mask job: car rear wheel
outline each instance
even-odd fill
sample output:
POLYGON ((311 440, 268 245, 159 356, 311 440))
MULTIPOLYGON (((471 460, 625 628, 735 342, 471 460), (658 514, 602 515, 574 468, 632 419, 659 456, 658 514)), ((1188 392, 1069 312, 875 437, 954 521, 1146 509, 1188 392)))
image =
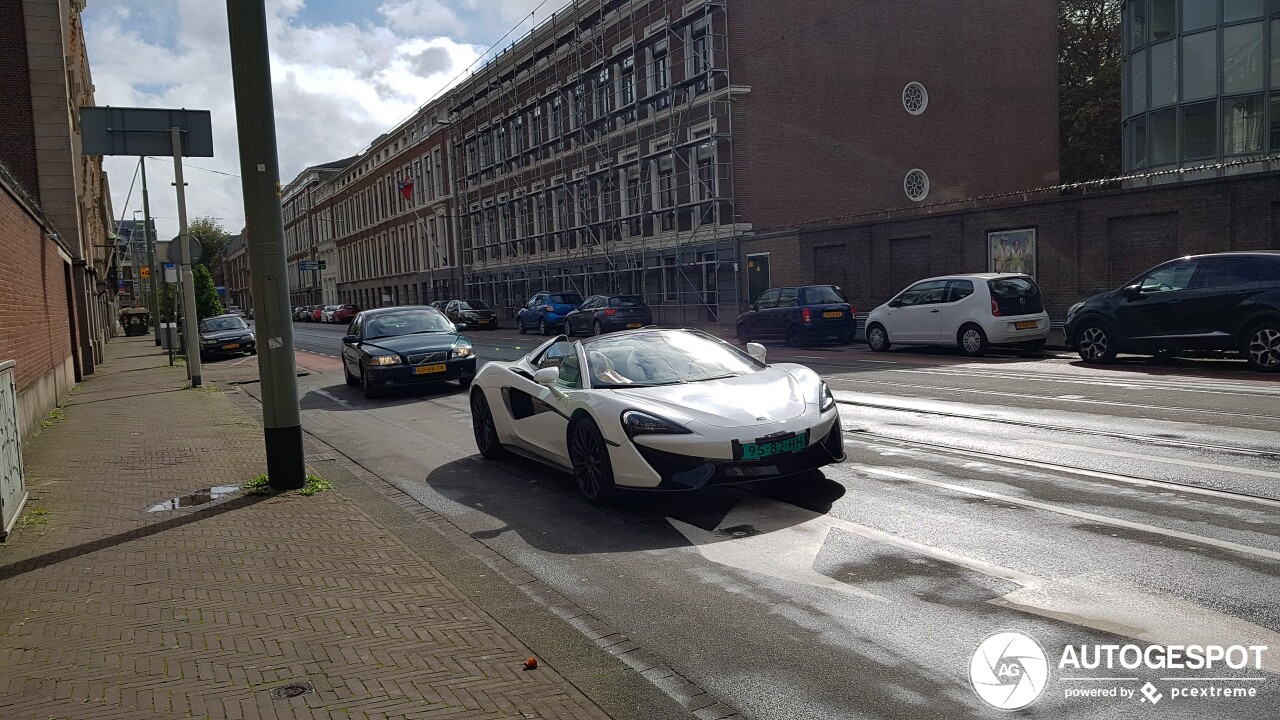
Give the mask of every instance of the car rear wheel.
POLYGON ((616 490, 607 446, 596 424, 591 419, 584 417, 573 422, 569 428, 569 454, 573 469, 573 475, 579 490, 588 501, 595 504, 603 504, 612 500, 616 490))
POLYGON ((478 449, 482 456, 491 460, 500 460, 506 456, 507 452, 499 440, 492 414, 483 391, 478 388, 472 391, 470 401, 472 416, 473 431, 478 449))
POLYGON ((572 322, 568 319, 566 319, 564 325, 564 332, 567 337, 574 337, 575 335, 572 322))
POLYGON ((516 323, 520 334, 527 334, 528 330, 523 321, 520 317, 517 317, 516 323))
POLYGON ((604 330, 601 321, 597 320, 593 323, 593 335, 600 335, 604 334, 604 330))
POLYGON ((887 333, 884 327, 878 323, 873 323, 867 330, 867 340, 868 344, 873 351, 880 352, 884 352, 889 350, 891 346, 887 333))
POLYGON ((987 352, 989 345, 985 333, 980 326, 971 323, 961 327, 958 333, 957 342, 960 349, 963 354, 970 357, 978 357, 983 355, 987 352))
POLYGON ((1081 358, 1087 363, 1105 364, 1113 361, 1117 351, 1115 340, 1109 328, 1093 320, 1083 325, 1078 332, 1076 343, 1077 351, 1081 358))
POLYGON ((1245 356, 1251 367, 1256 370, 1264 372, 1280 372, 1280 322, 1272 321, 1267 321, 1253 327, 1246 335, 1245 356))
POLYGON ((462 378, 459 378, 458 382, 463 389, 467 389, 471 386, 473 379, 472 377, 466 377, 462 378))

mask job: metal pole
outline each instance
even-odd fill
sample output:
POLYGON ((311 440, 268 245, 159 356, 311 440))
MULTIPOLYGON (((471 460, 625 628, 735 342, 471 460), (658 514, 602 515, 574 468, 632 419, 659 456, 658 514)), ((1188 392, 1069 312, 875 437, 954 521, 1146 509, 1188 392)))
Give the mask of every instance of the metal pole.
POLYGON ((292 320, 289 310, 288 268, 285 253, 275 121, 264 0, 227 0, 230 45, 243 191, 251 272, 251 282, 259 334, 258 355, 269 483, 276 490, 303 488, 306 476, 297 386, 292 320))
POLYGON ((182 165, 182 130, 176 126, 170 128, 175 170, 175 184, 177 191, 177 208, 179 224, 179 260, 183 286, 184 308, 184 341, 189 375, 192 387, 201 387, 200 347, 196 299, 191 257, 186 208, 185 187, 182 165))
POLYGON ((150 306, 152 317, 153 332, 156 346, 160 346, 162 342, 160 332, 160 302, 158 288, 162 287, 162 281, 157 272, 154 243, 155 239, 150 232, 149 194, 145 166, 145 157, 140 158, 141 168, 142 192, 144 222, 143 227, 144 239, 147 251, 147 263, 150 269, 150 276, 148 284, 150 295, 150 306))

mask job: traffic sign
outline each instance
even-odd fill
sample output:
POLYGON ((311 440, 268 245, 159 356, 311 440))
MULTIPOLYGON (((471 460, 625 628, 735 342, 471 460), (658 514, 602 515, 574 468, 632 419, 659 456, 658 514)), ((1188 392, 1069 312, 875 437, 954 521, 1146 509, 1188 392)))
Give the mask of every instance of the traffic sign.
POLYGON ((325 260, 322 260, 318 261, 318 269, 321 270, 325 270, 327 267, 327 263, 325 260))
POLYGON ((147 265, 143 265, 138 268, 139 272, 139 277, 144 280, 150 279, 151 275, 151 267, 147 265))
POLYGON ((169 245, 169 256, 171 260, 183 265, 189 265, 198 261, 202 253, 202 247, 197 238, 189 235, 180 235, 173 238, 169 245))

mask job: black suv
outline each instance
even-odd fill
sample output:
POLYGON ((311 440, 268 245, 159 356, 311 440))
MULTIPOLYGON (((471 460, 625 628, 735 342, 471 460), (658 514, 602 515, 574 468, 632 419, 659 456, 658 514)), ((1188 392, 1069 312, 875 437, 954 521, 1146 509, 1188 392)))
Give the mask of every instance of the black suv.
POLYGON ((767 338, 785 339, 790 346, 797 347, 809 342, 830 339, 842 343, 852 343, 856 330, 855 310, 844 297, 839 287, 828 285, 769 289, 761 295, 748 311, 738 317, 736 327, 738 339, 744 343, 767 338))
POLYGON ((1065 326, 1067 341, 1087 363, 1111 362, 1118 352, 1142 354, 1202 354, 1239 353, 1258 371, 1280 371, 1280 252, 1257 251, 1190 256, 1166 262, 1134 278, 1118 290, 1089 298, 1069 308, 1065 326))

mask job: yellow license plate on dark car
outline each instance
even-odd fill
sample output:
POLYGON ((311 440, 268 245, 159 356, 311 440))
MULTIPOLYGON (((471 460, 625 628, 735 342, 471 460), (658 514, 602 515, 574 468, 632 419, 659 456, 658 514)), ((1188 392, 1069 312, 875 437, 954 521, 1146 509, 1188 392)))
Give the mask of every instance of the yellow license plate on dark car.
POLYGON ((447 364, 442 363, 436 364, 419 366, 415 368, 415 374, 422 375, 443 372, 447 371, 447 364))
POLYGON ((843 318, 843 312, 837 311, 830 311, 822 313, 824 318, 843 318))
POLYGON ((236 349, 240 347, 240 343, 232 343, 230 344, 225 344, 221 347, 226 350, 236 349))
POLYGON ((1025 321, 1021 322, 1017 322, 1014 327, 1018 330, 1022 330, 1035 329, 1038 324, 1036 321, 1025 321))
POLYGON ((642 323, 628 323, 626 327, 630 329, 638 328, 642 327, 642 323))

